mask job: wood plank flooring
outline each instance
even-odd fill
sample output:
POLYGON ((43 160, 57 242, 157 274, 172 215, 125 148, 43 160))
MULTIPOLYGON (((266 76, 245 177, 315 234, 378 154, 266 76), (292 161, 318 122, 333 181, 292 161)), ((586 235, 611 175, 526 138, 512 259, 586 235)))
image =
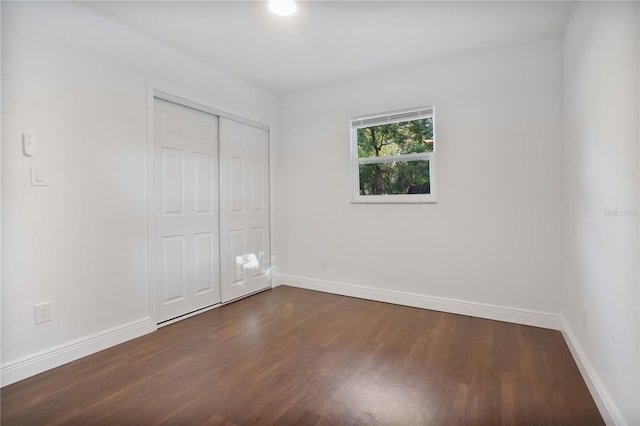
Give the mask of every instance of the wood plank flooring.
POLYGON ((1 389, 1 425, 95 424, 110 425, 152 424, 219 425, 273 424, 336 425, 366 424, 477 425, 517 424, 570 425, 601 425, 602 420, 560 333, 555 331, 357 299, 281 286, 160 329, 157 332, 109 349, 1 389))

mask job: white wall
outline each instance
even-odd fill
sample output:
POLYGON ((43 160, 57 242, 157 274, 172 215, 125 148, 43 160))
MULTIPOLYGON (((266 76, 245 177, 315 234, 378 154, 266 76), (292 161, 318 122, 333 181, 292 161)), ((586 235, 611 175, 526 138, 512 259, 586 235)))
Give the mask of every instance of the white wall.
POLYGON ((601 383, 598 389, 613 415, 613 421, 636 425, 640 423, 639 406, 639 372, 638 249, 638 204, 639 85, 639 17, 638 2, 621 3, 581 3, 576 9, 565 33, 565 143, 564 166, 565 192, 565 282, 561 310, 568 324, 568 329, 601 383), (587 309, 583 315, 583 304, 587 309))
POLYGON ((2 367, 31 359, 36 355, 149 317, 146 218, 147 80, 161 85, 164 89, 223 110, 271 125, 277 124, 278 99, 272 95, 101 17, 80 5, 56 2, 2 2, 2 311, 2 367), (34 164, 49 166, 50 186, 37 188, 29 186, 29 167, 34 164), (38 152, 32 159, 21 154, 21 134, 28 129, 35 131, 38 139, 38 152), (33 304, 52 301, 53 322, 34 325, 33 304))
POLYGON ((311 280, 349 284, 532 310, 557 312, 556 297, 560 293, 562 244, 562 40, 551 39, 475 55, 456 60, 417 67, 284 97, 281 112, 283 136, 277 148, 276 201, 278 212, 275 228, 283 284, 311 280), (349 124, 350 117, 431 104, 436 108, 438 204, 406 205, 352 205, 349 124), (328 268, 320 268, 320 257, 327 257, 328 268))

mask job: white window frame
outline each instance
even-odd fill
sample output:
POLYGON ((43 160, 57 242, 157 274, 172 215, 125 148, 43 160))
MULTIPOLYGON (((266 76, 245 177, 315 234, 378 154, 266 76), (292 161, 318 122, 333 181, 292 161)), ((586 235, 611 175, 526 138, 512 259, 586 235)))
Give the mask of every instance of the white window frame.
POLYGON ((436 179, 435 172, 436 154, 435 113, 433 105, 423 107, 407 109, 351 118, 351 144, 353 195, 352 203, 361 204, 378 204, 382 203, 391 204, 436 203, 436 179), (429 117, 433 120, 433 152, 416 153, 388 156, 358 158, 358 145, 357 130, 366 127, 410 121, 429 117), (360 195, 359 169, 361 164, 368 164, 398 161, 429 161, 430 194, 397 194, 375 195, 360 195))

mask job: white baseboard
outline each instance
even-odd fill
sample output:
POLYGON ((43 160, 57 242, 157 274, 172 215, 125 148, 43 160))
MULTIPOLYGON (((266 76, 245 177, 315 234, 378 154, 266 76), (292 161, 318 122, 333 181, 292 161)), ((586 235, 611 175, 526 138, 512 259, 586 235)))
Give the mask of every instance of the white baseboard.
POLYGON ((2 387, 35 375, 105 349, 152 332, 156 330, 156 326, 149 318, 145 318, 73 341, 2 364, 0 368, 0 381, 2 387))
POLYGON ((344 283, 332 282, 287 275, 281 275, 278 281, 278 285, 286 285, 359 298, 414 307, 470 316, 558 330, 562 327, 560 315, 552 313, 529 310, 447 298, 369 287, 344 283))
POLYGON ((606 389, 590 362, 571 327, 563 315, 561 318, 563 336, 569 348, 587 386, 604 420, 607 425, 626 425, 627 423, 606 389))

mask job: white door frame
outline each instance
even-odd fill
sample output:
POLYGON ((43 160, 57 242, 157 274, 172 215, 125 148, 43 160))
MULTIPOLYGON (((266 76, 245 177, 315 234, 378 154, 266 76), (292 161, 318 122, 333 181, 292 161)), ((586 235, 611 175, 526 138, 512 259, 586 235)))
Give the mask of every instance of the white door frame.
MULTIPOLYGON (((239 122, 268 131, 268 162, 271 156, 270 143, 270 126, 262 123, 229 113, 206 104, 190 100, 186 97, 174 94, 176 92, 160 89, 158 85, 147 82, 147 157, 146 171, 147 179, 146 197, 147 217, 147 279, 149 303, 149 316, 153 325, 160 327, 178 321, 225 304, 220 303, 177 318, 173 320, 167 321, 160 325, 157 324, 155 277, 153 258, 153 198, 154 178, 153 174, 154 168, 154 158, 153 154, 154 138, 154 99, 158 98, 207 113, 239 122)), ((269 234, 271 235, 271 217, 269 213, 269 234)), ((268 243, 271 253, 271 236, 268 243)), ((269 277, 271 288, 273 283, 269 277)))

